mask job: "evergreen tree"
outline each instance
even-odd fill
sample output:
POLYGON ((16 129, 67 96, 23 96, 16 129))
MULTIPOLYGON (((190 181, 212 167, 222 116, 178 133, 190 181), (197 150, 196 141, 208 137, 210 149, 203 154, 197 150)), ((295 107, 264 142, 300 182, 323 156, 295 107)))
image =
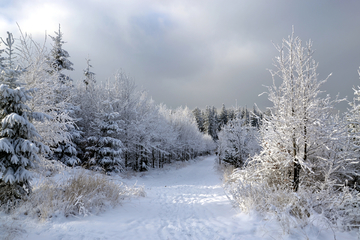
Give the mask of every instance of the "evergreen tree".
POLYGON ((219 118, 219 130, 218 128, 219 132, 221 128, 228 123, 228 112, 225 107, 225 103, 224 105, 223 103, 222 108, 219 118))
POLYGON ((260 111, 256 110, 256 109, 254 105, 253 110, 250 114, 250 123, 252 127, 257 127, 255 128, 259 129, 261 124, 262 114, 260 111))
POLYGON ((203 114, 201 110, 197 107, 193 110, 193 114, 196 120, 199 131, 203 133, 205 132, 204 123, 203 114))
POLYGON ((84 74, 84 78, 83 82, 84 82, 86 86, 86 90, 93 90, 94 86, 94 85, 96 82, 95 77, 95 73, 91 72, 90 69, 93 66, 91 65, 90 64, 90 59, 86 59, 87 65, 87 67, 83 70, 84 74))
POLYGON ((68 52, 62 48, 62 46, 65 42, 63 40, 63 34, 60 29, 60 24, 58 32, 55 32, 55 37, 49 35, 50 37, 53 41, 53 47, 51 51, 51 56, 49 59, 49 65, 50 67, 49 72, 52 74, 58 74, 58 79, 60 83, 65 84, 72 84, 72 79, 68 76, 62 73, 63 70, 68 70, 72 71, 74 70, 71 66, 74 64, 68 59, 70 56, 68 52))
POLYGON ((59 29, 55 34, 55 37, 51 36, 50 37, 53 41, 53 45, 48 62, 49 66, 48 73, 57 76, 58 82, 54 88, 55 102, 58 108, 58 118, 61 119, 63 115, 67 117, 62 121, 67 121, 66 130, 70 135, 71 141, 66 141, 58 142, 51 146, 54 158, 70 166, 78 165, 81 161, 77 157, 77 153, 76 146, 73 142, 75 138, 78 138, 80 134, 73 123, 75 117, 74 114, 76 107, 71 102, 71 97, 73 89, 72 79, 63 73, 64 70, 74 71, 72 67, 73 63, 68 59, 70 56, 68 52, 62 48, 64 43, 63 38, 63 34, 60 29, 60 24, 59 29))
POLYGON ((227 110, 228 116, 228 121, 234 120, 236 117, 236 113, 237 109, 229 109, 227 110))
POLYGON ((99 113, 95 122, 96 124, 92 127, 96 128, 99 135, 95 136, 89 137, 87 143, 89 144, 86 148, 85 160, 87 167, 93 170, 98 170, 100 169, 106 172, 121 172, 123 169, 123 161, 121 156, 122 152, 123 144, 120 140, 116 138, 116 137, 121 130, 120 126, 122 122, 119 118, 119 113, 115 112, 105 113, 99 113))
POLYGON ((216 108, 214 107, 206 106, 205 113, 205 119, 204 124, 205 132, 212 137, 212 138, 215 142, 218 138, 217 134, 218 126, 218 122, 216 108))
POLYGON ((33 90, 25 90, 18 81, 18 77, 22 74, 24 70, 14 66, 14 47, 13 49, 14 40, 12 34, 8 32, 8 36, 5 40, 1 39, 7 48, 5 51, 8 56, 5 60, 4 68, 1 69, 0 78, 1 83, 0 88, 1 129, 0 136, 0 204, 8 204, 8 208, 15 204, 19 200, 31 192, 30 182, 32 175, 29 170, 35 167, 35 165, 39 160, 38 153, 50 150, 39 141, 40 137, 31 121, 42 121, 46 115, 32 112, 25 102, 31 99, 29 93, 33 90))
MULTIPOLYGON (((34 41, 30 35, 24 34, 20 31, 20 44, 17 45, 16 52, 17 57, 16 62, 22 66, 26 67, 26 71, 19 76, 19 81, 25 83, 28 88, 37 89, 36 92, 30 93, 32 98, 27 104, 33 112, 44 112, 50 117, 41 122, 34 121, 33 123, 38 132, 42 137, 41 141, 48 146, 58 146, 58 144, 64 145, 71 142, 71 134, 68 129, 73 125, 73 118, 69 116, 71 111, 65 111, 69 105, 68 99, 59 102, 59 97, 57 94, 64 84, 59 84, 57 74, 50 74, 48 61, 49 57, 49 53, 46 47, 45 43, 41 44, 34 41)), ((60 150, 57 154, 56 151, 53 156, 58 159, 64 158, 63 162, 67 162, 66 156, 71 154, 67 153, 72 149, 64 149, 67 151, 64 152, 60 150)), ((73 165, 73 160, 66 164, 73 165)), ((46 158, 50 158, 52 157, 47 155, 46 158)))

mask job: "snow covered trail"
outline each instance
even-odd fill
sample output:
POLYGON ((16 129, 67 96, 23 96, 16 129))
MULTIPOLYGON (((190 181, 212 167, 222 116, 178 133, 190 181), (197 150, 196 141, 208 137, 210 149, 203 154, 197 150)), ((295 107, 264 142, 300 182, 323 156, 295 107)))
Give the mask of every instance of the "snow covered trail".
POLYGON ((221 181, 213 169, 214 163, 214 157, 208 157, 206 159, 177 170, 172 170, 162 175, 145 177, 139 184, 145 183, 147 194, 147 198, 130 204, 134 207, 124 206, 118 214, 129 216, 119 227, 122 231, 121 235, 122 239, 239 239, 239 234, 244 234, 238 224, 233 218, 236 213, 230 204, 221 186, 221 181))
POLYGON ((219 175, 213 168, 215 156, 211 156, 201 160, 193 161, 181 168, 170 167, 166 170, 155 170, 145 174, 141 177, 135 177, 125 181, 129 184, 145 185, 147 196, 127 201, 117 207, 97 216, 92 216, 76 219, 63 218, 43 224, 32 224, 32 229, 27 230, 26 239, 132 239, 136 240, 145 239, 173 240, 178 239, 215 239, 259 239, 259 235, 255 233, 257 228, 250 216, 236 213, 224 193, 219 175), (248 225, 250 221, 252 226, 248 225))
MULTIPOLYGON (((321 233, 315 229, 315 231, 302 234, 283 235, 281 228, 276 221, 264 221, 252 214, 248 215, 240 213, 232 207, 223 190, 219 174, 214 169, 214 155, 201 160, 193 161, 178 169, 174 166, 168 166, 164 169, 153 170, 125 181, 130 185, 136 183, 145 186, 147 196, 126 201, 121 205, 100 215, 81 218, 59 218, 46 223, 38 223, 26 224, 27 233, 23 235, 24 239, 40 240, 45 239, 86 239, 163 240, 222 240, 285 239, 319 239, 333 239, 332 232, 328 231, 321 233)), ((354 239, 341 237, 337 239, 354 239)))

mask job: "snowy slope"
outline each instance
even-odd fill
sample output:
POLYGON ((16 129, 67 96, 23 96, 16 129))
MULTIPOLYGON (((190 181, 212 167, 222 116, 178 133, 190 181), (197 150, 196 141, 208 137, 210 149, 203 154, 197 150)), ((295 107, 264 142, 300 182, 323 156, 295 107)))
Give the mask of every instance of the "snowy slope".
MULTIPOLYGON (((321 231, 314 227, 296 231, 292 234, 283 234, 280 226, 274 221, 265 221, 254 214, 248 215, 240 213, 233 208, 223 191, 219 174, 213 169, 214 163, 214 156, 196 161, 192 161, 180 168, 170 167, 166 169, 156 170, 125 180, 130 185, 137 181, 137 185, 144 185, 147 193, 147 197, 129 200, 116 208, 97 216, 90 216, 82 218, 61 218, 52 220, 46 223, 27 222, 22 226, 26 228, 26 233, 22 234, 22 238, 38 240, 45 239, 157 239, 165 240, 176 239, 202 239, 206 240, 235 239, 251 240, 256 239, 307 239, 334 239, 331 229, 321 231)), ((337 233, 337 239, 357 239, 356 233, 337 233)))

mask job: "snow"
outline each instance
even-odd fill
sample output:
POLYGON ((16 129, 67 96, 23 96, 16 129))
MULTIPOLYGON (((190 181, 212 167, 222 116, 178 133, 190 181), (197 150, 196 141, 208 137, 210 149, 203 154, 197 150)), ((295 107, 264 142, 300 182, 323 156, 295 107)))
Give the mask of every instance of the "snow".
MULTIPOLYGON (((114 180, 123 181, 130 185, 144 185, 148 196, 127 200, 122 205, 101 214, 81 218, 67 217, 59 217, 43 223, 31 220, 25 220, 20 226, 27 230, 21 234, 22 239, 36 240, 49 239, 134 239, 138 240, 143 239, 165 240, 176 239, 202 239, 206 240, 235 239, 251 240, 256 239, 334 239, 332 230, 322 229, 311 226, 297 230, 289 234, 283 234, 281 227, 275 220, 266 220, 254 213, 248 214, 242 213, 233 208, 222 187, 221 175, 214 168, 215 157, 212 156, 185 163, 178 163, 171 166, 166 166, 162 169, 152 169, 148 172, 136 174, 129 179, 122 179, 118 176, 113 176, 114 180)), ((338 233, 336 235, 337 239, 357 239, 358 235, 354 232, 338 233)))

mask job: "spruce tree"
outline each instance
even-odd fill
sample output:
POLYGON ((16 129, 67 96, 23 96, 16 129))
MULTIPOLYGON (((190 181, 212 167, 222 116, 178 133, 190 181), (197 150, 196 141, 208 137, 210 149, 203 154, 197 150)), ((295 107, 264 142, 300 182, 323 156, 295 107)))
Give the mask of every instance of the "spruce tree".
POLYGON ((54 90, 55 99, 55 103, 60 110, 57 110, 60 119, 63 114, 68 115, 73 118, 64 120, 69 122, 66 127, 68 132, 71 136, 72 140, 68 141, 57 142, 55 145, 51 146, 53 153, 52 157, 66 164, 66 165, 73 166, 79 164, 80 162, 79 158, 77 158, 77 153, 76 146, 73 141, 75 138, 79 137, 80 133, 76 128, 73 123, 75 117, 73 115, 75 108, 71 102, 71 94, 73 90, 73 80, 62 72, 65 70, 73 71, 74 69, 72 67, 73 63, 68 59, 70 56, 68 52, 62 47, 65 42, 63 40, 63 33, 62 33, 59 24, 59 28, 58 32, 55 32, 55 37, 49 35, 53 42, 53 47, 50 54, 51 55, 48 60, 49 67, 48 72, 52 75, 56 75, 58 80, 57 85, 54 90))
POLYGON ((106 172, 121 172, 124 168, 123 164, 122 153, 123 144, 121 140, 117 139, 116 136, 123 130, 119 127, 122 123, 119 113, 115 112, 107 113, 98 113, 98 118, 97 118, 93 127, 98 133, 98 135, 87 138, 87 144, 85 156, 85 160, 88 168, 95 170, 102 170, 106 172))
POLYGON ((95 77, 95 73, 91 72, 90 69, 91 67, 92 69, 92 65, 90 65, 90 59, 86 59, 87 65, 87 66, 83 71, 84 75, 84 79, 83 82, 85 83, 86 89, 87 90, 92 90, 94 89, 94 85, 96 82, 95 77))
POLYGON ((1 39, 7 48, 5 51, 8 57, 6 58, 0 74, 0 115, 1 121, 0 144, 0 204, 7 204, 8 209, 25 196, 31 192, 31 187, 30 182, 32 175, 29 170, 33 168, 39 160, 38 153, 48 151, 48 148, 40 142, 40 137, 31 121, 42 121, 46 115, 39 113, 31 112, 30 108, 25 103, 31 99, 29 93, 33 90, 25 90, 18 81, 18 77, 25 71, 18 67, 14 67, 14 47, 13 49, 14 40, 12 34, 8 32, 8 36, 5 40, 1 39))
POLYGON ((192 111, 194 116, 196 120, 199 131, 203 133, 205 131, 204 124, 203 114, 201 110, 197 107, 192 111))
POLYGON ((217 133, 218 128, 218 124, 217 113, 215 107, 206 106, 205 115, 204 128, 205 126, 205 132, 212 137, 212 138, 215 142, 218 138, 217 133))
POLYGON ((63 34, 60 29, 60 24, 58 32, 55 32, 56 36, 54 37, 49 35, 50 37, 53 41, 53 47, 51 51, 51 56, 49 59, 49 65, 50 67, 49 72, 52 74, 58 74, 58 79, 60 83, 64 84, 68 84, 72 82, 73 80, 68 76, 66 75, 61 71, 66 70, 73 71, 74 69, 72 67, 73 63, 68 59, 70 56, 68 52, 62 48, 62 46, 65 42, 63 40, 63 34))
POLYGON ((222 107, 221 112, 219 118, 219 132, 221 128, 228 123, 228 113, 226 109, 225 104, 223 104, 222 107))

